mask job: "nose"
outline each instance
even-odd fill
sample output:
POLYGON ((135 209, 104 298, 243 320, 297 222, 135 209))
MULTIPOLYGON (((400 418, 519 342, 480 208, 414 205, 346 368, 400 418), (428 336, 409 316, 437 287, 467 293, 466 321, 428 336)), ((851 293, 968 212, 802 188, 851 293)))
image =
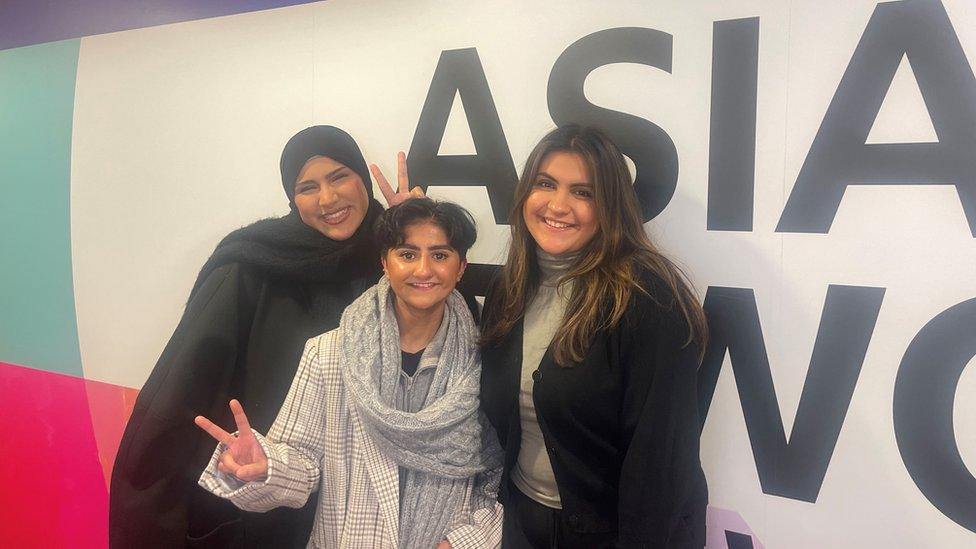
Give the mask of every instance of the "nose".
POLYGON ((321 186, 318 197, 318 203, 323 210, 335 203, 338 197, 338 196, 331 186, 327 184, 321 186))
POLYGON ((568 202, 569 198, 568 193, 561 189, 558 190, 551 196, 547 206, 549 211, 550 211, 554 214, 562 215, 568 213, 570 209, 568 202))
POLYGON ((432 274, 431 266, 432 268, 431 260, 426 254, 422 254, 418 261, 417 268, 414 273, 414 277, 422 279, 429 278, 432 274))

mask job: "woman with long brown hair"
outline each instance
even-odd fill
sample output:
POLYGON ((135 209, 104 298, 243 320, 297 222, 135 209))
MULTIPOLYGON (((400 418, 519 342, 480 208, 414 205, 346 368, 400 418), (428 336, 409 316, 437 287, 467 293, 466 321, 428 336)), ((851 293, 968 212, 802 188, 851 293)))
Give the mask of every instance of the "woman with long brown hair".
POLYGON ((699 459, 699 421, 696 403, 696 372, 708 332, 702 309, 681 271, 655 248, 645 233, 630 175, 620 150, 602 133, 589 127, 567 126, 551 131, 531 152, 518 184, 510 222, 512 238, 507 260, 487 294, 482 325, 483 348, 482 405, 505 449, 505 471, 500 498, 506 507, 504 547, 703 547, 707 490, 699 459))

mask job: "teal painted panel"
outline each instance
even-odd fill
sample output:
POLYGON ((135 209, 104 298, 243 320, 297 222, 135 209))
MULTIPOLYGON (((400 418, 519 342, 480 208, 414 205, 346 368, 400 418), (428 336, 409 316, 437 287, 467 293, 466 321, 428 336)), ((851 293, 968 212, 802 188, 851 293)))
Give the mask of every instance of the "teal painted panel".
POLYGON ((70 166, 73 105, 80 41, 72 40, 0 51, 0 360, 44 370, 82 376, 73 293, 70 242, 70 166))

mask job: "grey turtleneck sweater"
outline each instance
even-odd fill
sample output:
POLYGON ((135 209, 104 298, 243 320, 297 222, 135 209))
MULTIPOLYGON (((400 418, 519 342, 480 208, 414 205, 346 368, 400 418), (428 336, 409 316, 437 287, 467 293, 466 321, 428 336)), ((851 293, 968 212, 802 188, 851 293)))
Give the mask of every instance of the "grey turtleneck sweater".
POLYGON ((520 395, 521 444, 516 466, 512 469, 511 478, 516 487, 536 502, 552 508, 561 509, 561 501, 543 436, 538 422, 533 399, 534 382, 532 378, 548 348, 557 329, 561 325, 573 287, 572 281, 568 281, 557 288, 557 280, 569 270, 578 257, 578 253, 559 256, 550 255, 537 248, 537 254, 541 276, 540 286, 534 298, 525 310, 520 395))

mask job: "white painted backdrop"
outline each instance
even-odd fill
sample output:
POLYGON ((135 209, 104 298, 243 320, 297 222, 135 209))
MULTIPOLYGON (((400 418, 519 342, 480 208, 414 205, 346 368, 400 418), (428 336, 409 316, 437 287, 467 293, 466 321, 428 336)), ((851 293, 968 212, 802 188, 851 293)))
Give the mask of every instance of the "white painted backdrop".
MULTIPOLYGON (((709 285, 754 288, 784 426, 789 434, 806 374, 828 283, 884 287, 886 294, 859 380, 816 504, 762 494, 730 367, 723 368, 703 435, 702 455, 713 508, 736 512, 766 548, 877 547, 976 547, 976 535, 947 518, 926 500, 902 465, 892 426, 892 396, 896 370, 910 341, 924 324, 949 306, 976 296, 976 246, 953 186, 850 186, 828 235, 775 233, 775 226, 828 105, 876 4, 871 0, 555 2, 365 2, 334 1, 83 38, 78 68, 71 174, 72 255, 80 342, 85 378, 140 388, 177 322, 197 271, 222 234, 258 218, 287 212, 276 163, 285 140, 301 128, 320 123, 341 126, 357 138, 367 158, 393 174, 395 152, 409 147, 440 53, 450 49, 477 47, 516 167, 519 171, 531 147, 553 125, 546 106, 546 85, 554 61, 567 46, 589 33, 616 27, 647 27, 673 34, 673 73, 633 64, 605 65, 589 75, 584 92, 592 103, 654 121, 674 139, 680 163, 677 191, 667 208, 646 230, 691 273, 702 296, 709 285), (760 17, 755 213, 752 232, 706 231, 706 209, 713 22, 744 17, 760 17)), ((870 143, 937 141, 910 64, 903 60, 872 130, 870 143)), ((501 263, 508 229, 494 224, 484 188, 436 187, 429 194, 454 200, 474 212, 481 236, 470 257, 475 262, 501 263)), ((958 386, 954 415, 957 444, 971 472, 976 469, 976 369, 971 363, 958 386)), ((976 2, 944 0, 945 8, 971 64, 976 52, 976 2)), ((460 102, 456 99, 440 154, 475 153, 460 102)), ((717 530, 732 523, 713 514, 710 547, 725 544, 717 530)))

